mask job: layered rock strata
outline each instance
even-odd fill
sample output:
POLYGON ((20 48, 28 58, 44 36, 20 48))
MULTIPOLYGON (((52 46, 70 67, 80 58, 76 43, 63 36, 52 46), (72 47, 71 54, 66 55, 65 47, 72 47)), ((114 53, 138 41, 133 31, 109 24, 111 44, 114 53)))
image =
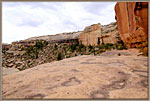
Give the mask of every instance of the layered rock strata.
POLYGON ((79 42, 80 41, 85 45, 97 45, 98 43, 98 38, 101 37, 102 34, 101 29, 101 25, 99 24, 94 24, 85 28, 82 34, 80 34, 78 40, 79 38, 79 42))
POLYGON ((111 23, 107 25, 101 25, 100 23, 89 26, 84 29, 84 30, 79 36, 78 40, 81 41, 82 41, 83 44, 87 46, 88 45, 101 45, 102 43, 106 44, 107 43, 113 43, 111 44, 119 43, 121 41, 120 38, 118 31, 117 23, 116 22, 112 22, 114 23, 111 23))
POLYGON ((146 41, 148 41, 148 3, 146 2, 119 2, 115 5, 116 21, 117 19, 118 28, 120 35, 121 38, 124 43, 129 47, 135 47, 136 44, 146 41))

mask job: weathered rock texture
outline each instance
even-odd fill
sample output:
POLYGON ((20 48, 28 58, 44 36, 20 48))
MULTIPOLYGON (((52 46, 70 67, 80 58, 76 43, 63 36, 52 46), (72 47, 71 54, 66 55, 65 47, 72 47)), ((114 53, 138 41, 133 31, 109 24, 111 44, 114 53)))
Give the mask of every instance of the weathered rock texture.
POLYGON ((111 44, 119 43, 121 41, 120 38, 118 31, 117 23, 116 22, 112 22, 114 23, 111 23, 107 25, 101 26, 100 24, 96 24, 86 27, 83 32, 79 35, 79 41, 83 41, 81 42, 85 45, 99 45, 103 43, 105 44, 108 43, 113 43, 111 44))
POLYGON ((62 33, 54 35, 41 36, 29 38, 23 41, 28 41, 39 40, 43 40, 51 42, 57 42, 65 40, 73 40, 78 39, 78 36, 83 32, 81 31, 77 31, 79 32, 74 32, 62 33))
POLYGON ((133 47, 138 43, 140 43, 144 41, 148 41, 148 3, 146 2, 118 2, 115 6, 116 18, 118 26, 118 31, 119 29, 120 36, 123 42, 129 47, 133 47))
POLYGON ((3 99, 31 99, 61 99, 65 98, 78 99, 106 99, 148 99, 148 74, 147 57, 137 56, 139 50, 131 49, 128 50, 116 51, 111 51, 104 53, 100 56, 92 56, 88 55, 75 57, 53 62, 40 65, 33 68, 28 69, 15 73, 4 76, 3 77, 2 95, 3 99), (116 55, 120 52, 121 56, 116 55))
POLYGON ((117 44, 115 43, 120 43, 121 41, 118 31, 118 27, 116 22, 112 22, 114 23, 111 23, 107 25, 105 25, 101 27, 102 33, 102 35, 100 39, 101 39, 100 42, 100 43, 104 43, 104 44, 108 43, 117 44))
POLYGON ((99 24, 94 24, 90 26, 89 26, 84 29, 83 33, 79 35, 79 41, 83 41, 81 42, 85 45, 97 45, 98 43, 98 38, 101 37, 102 32, 101 31, 101 25, 99 24))

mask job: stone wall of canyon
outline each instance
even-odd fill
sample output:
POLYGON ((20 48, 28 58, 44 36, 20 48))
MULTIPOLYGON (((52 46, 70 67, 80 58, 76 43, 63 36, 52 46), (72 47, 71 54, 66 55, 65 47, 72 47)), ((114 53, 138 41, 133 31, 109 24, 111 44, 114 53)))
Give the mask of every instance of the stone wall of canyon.
POLYGON ((80 34, 78 39, 80 40, 78 41, 83 41, 81 42, 85 45, 99 45, 105 43, 103 44, 109 43, 116 44, 114 43, 119 43, 121 41, 120 38, 118 31, 117 23, 116 22, 112 22, 114 23, 111 23, 107 25, 101 25, 100 23, 91 25, 91 26, 86 27, 82 33, 80 34))
POLYGON ((146 2, 118 2, 115 6, 116 18, 118 26, 119 33, 122 40, 127 46, 128 47, 135 47, 135 45, 145 41, 148 41, 148 3, 146 2))
POLYGON ((83 33, 80 34, 78 39, 80 39, 78 40, 82 42, 82 44, 87 45, 97 45, 98 41, 98 38, 101 37, 102 34, 101 29, 101 25, 99 24, 94 24, 90 26, 89 26, 84 29, 83 33))

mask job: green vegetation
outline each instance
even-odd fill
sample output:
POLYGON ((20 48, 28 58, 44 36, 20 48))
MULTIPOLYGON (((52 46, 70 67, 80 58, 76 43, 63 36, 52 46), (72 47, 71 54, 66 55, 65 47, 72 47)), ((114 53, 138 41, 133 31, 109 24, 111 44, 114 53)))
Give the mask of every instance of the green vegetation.
POLYGON ((109 50, 114 49, 120 50, 127 49, 125 45, 123 44, 114 44, 109 43, 105 44, 100 45, 99 49, 100 48, 101 49, 105 49, 109 50))
POLYGON ((55 43, 54 48, 56 51, 57 49, 57 45, 55 43))
POLYGON ((41 40, 37 40, 34 46, 29 46, 25 48, 26 53, 24 54, 28 56, 28 58, 37 59, 38 58, 39 50, 40 50, 44 49, 42 48, 48 45, 48 42, 46 41, 41 40))
POLYGON ((4 53, 5 54, 7 50, 10 50, 8 48, 4 48, 2 51, 2 53, 4 53))
POLYGON ((57 59, 56 60, 58 61, 62 59, 62 58, 60 51, 57 55, 57 59))
POLYGON ((88 47, 90 53, 91 51, 93 48, 94 47, 90 45, 88 47))
POLYGON ((42 51, 43 47, 44 47, 48 45, 48 42, 47 41, 39 40, 37 41, 36 42, 35 46, 37 49, 41 49, 42 51))
POLYGON ((78 45, 75 44, 73 44, 70 46, 71 52, 74 52, 76 50, 76 46, 78 45))
MULTIPOLYGON (((122 44, 110 44, 112 43, 103 44, 96 46, 89 45, 87 46, 83 45, 82 42, 75 41, 70 43, 59 43, 49 44, 48 46, 48 42, 41 40, 39 40, 35 42, 35 45, 32 45, 24 48, 25 54, 21 56, 22 61, 32 61, 29 63, 24 63, 26 64, 19 66, 20 65, 16 66, 20 68, 20 70, 23 70, 34 66, 48 62, 57 61, 61 60, 65 58, 68 58, 76 56, 87 55, 99 55, 107 50, 116 49, 125 49, 125 46, 122 44)), ((119 57, 119 54, 118 55, 119 57)))
POLYGON ((148 56, 148 42, 142 42, 138 44, 137 43, 136 48, 140 49, 139 52, 143 52, 141 53, 145 56, 148 56))
POLYGON ((86 47, 81 43, 83 42, 80 42, 78 47, 78 51, 81 52, 82 50, 82 48, 86 47))

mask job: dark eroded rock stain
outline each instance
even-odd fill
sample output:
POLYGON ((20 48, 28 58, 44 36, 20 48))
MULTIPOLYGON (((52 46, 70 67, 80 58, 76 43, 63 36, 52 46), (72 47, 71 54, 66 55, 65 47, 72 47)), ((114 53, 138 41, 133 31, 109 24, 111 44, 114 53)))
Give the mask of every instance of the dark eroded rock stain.
POLYGON ((102 62, 82 62, 79 64, 102 64, 102 62))
POLYGON ((74 72, 80 72, 78 70, 74 69, 70 70, 74 72))
POLYGON ((132 70, 132 72, 134 72, 141 77, 148 78, 148 77, 147 74, 148 76, 148 71, 140 70, 132 70))
POLYGON ((41 93, 37 94, 26 97, 26 99, 42 99, 46 96, 43 94, 39 94, 41 93))
POLYGON ((105 99, 109 97, 109 95, 107 91, 101 90, 95 90, 97 91, 93 91, 90 93, 90 97, 94 99, 105 99))
POLYGON ((118 62, 113 62, 105 63, 105 65, 114 65, 121 66, 125 66, 127 65, 123 62, 117 61, 118 62))
POLYGON ((69 80, 62 83, 61 85, 64 86, 71 86, 76 85, 81 83, 82 82, 75 77, 71 77, 70 79, 69 77, 69 80))
POLYGON ((30 85, 23 85, 18 88, 19 89, 21 90, 29 88, 30 85))
POLYGON ((87 62, 92 61, 97 59, 88 59, 86 60, 87 62))
POLYGON ((20 83, 24 81, 19 81, 16 83, 20 83))
POLYGON ((132 70, 132 72, 144 72, 149 73, 147 71, 141 70, 132 70))
POLYGON ((122 79, 124 80, 114 81, 109 85, 105 86, 108 88, 112 90, 117 89, 123 89, 125 87, 126 83, 126 79, 122 79))
POLYGON ((146 88, 148 87, 148 81, 149 80, 145 79, 141 81, 142 86, 146 88))
POLYGON ((7 94, 4 94, 4 96, 9 96, 14 94, 19 90, 15 90, 7 94))

